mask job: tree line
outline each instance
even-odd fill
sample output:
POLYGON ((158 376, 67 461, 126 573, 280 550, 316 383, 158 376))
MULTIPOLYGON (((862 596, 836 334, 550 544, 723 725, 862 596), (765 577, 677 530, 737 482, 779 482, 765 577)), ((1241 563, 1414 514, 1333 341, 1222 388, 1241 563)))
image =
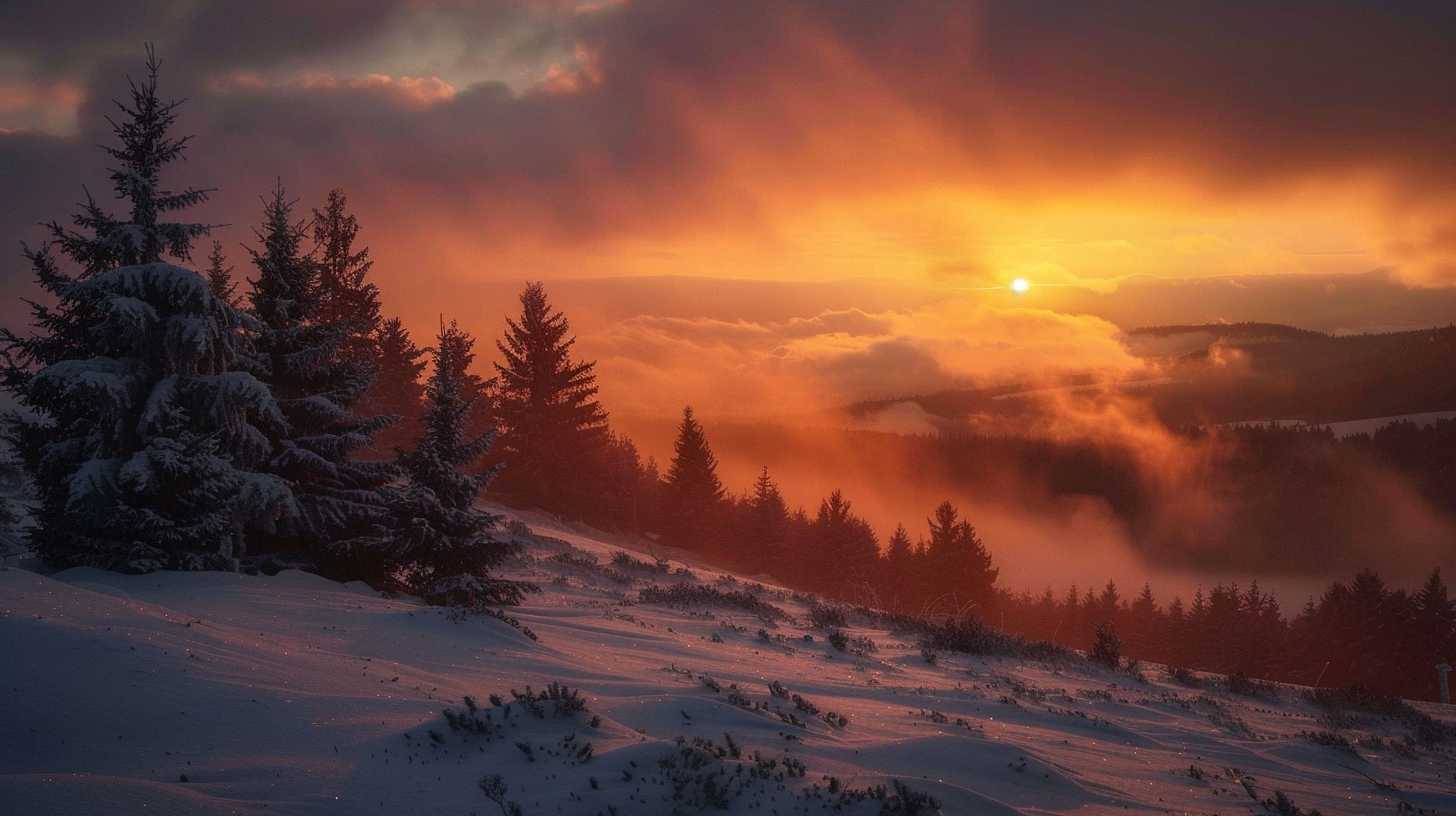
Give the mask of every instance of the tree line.
MULTIPOLYGON (((1100 586, 1068 587, 1060 597, 1050 586, 1039 596, 1012 592, 998 582, 999 570, 973 525, 948 501, 936 507, 913 542, 905 526, 899 524, 882 547, 870 523, 852 513, 852 503, 837 490, 821 502, 816 513, 790 509, 766 467, 746 495, 728 495, 716 476, 716 460, 700 422, 685 408, 663 494, 662 540, 738 570, 771 576, 789 585, 850 603, 928 618, 974 617, 1025 637, 1090 650, 1100 627, 1118 636, 1124 655, 1174 667, 1310 685, 1364 687, 1405 697, 1438 700, 1436 664, 1456 657, 1456 606, 1438 569, 1414 592, 1389 587, 1374 570, 1361 570, 1348 582, 1336 581, 1291 617, 1285 615, 1276 598, 1258 585, 1221 584, 1159 605, 1150 584, 1128 599, 1111 580, 1100 586)), ((1412 425, 1391 431, 1395 439, 1420 438, 1412 425)), ((1368 436, 1350 444, 1372 445, 1368 436)))

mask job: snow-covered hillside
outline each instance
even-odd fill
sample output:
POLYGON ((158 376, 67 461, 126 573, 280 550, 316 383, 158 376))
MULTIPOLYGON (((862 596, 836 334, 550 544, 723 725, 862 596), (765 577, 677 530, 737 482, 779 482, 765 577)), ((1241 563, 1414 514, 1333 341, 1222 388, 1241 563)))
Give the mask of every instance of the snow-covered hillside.
MULTIPOLYGON (((1292 687, 1239 696, 1209 678, 1177 683, 1157 667, 1143 667, 1147 682, 1073 658, 1046 662, 924 653, 916 639, 850 613, 840 650, 808 618, 807 598, 677 562, 664 574, 637 552, 638 564, 611 565, 618 546, 607 539, 527 518, 542 539, 507 571, 542 586, 514 614, 537 638, 494 618, 466 617, 294 571, 270 577, 216 573, 123 575, 78 569, 49 577, 15 569, 0 571, 0 812, 8 814, 495 814, 621 814, 694 813, 722 802, 730 813, 930 813, 907 790, 933 796, 944 813, 1283 813, 1280 793, 1304 812, 1353 813, 1456 811, 1456 762, 1450 745, 1408 745, 1409 723, 1364 712, 1319 709, 1292 687), (677 585, 751 592, 763 605, 756 610, 697 599, 681 607, 640 600, 643 589, 677 585), (511 695, 554 682, 581 690, 585 711, 568 702, 521 703, 511 695), (499 774, 494 801, 480 783, 499 774)), ((1456 720, 1452 707, 1422 706, 1439 720, 1456 720)))

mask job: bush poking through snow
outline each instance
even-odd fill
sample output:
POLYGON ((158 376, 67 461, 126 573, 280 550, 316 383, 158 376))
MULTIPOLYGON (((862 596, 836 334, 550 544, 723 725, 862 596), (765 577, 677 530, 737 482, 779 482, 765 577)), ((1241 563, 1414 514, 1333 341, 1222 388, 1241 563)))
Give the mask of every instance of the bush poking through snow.
POLYGON ((534 693, 531 686, 526 686, 525 692, 518 692, 514 689, 509 690, 515 702, 520 704, 538 718, 546 718, 548 706, 553 716, 568 717, 588 710, 585 700, 578 691, 554 681, 538 693, 534 693))
POLYGON ((1201 687, 1202 683, 1200 679, 1190 670, 1184 667, 1168 665, 1165 670, 1168 677, 1175 682, 1186 687, 1195 688, 1201 687))
POLYGON ((1357 757, 1358 753, 1346 737, 1337 733, 1329 731, 1304 732, 1306 739, 1315 744, 1336 749, 1357 757))
POLYGON ((881 816, 929 816, 940 811, 941 803, 932 796, 912 789, 899 780, 892 780, 893 794, 884 800, 881 809, 881 816))
POLYGON ((628 570, 652 574, 666 575, 670 573, 670 565, 667 560, 661 559, 651 562, 635 558, 624 551, 618 551, 613 556, 611 562, 613 566, 621 570, 628 570))
POLYGON ((517 802, 506 800, 507 787, 502 776, 498 774, 483 776, 478 784, 483 794, 499 807, 503 816, 523 816, 523 809, 517 802))
POLYGON ((1229 675, 1225 680, 1224 684, 1229 692, 1243 696, 1252 697, 1265 697, 1275 699, 1279 698, 1279 687, 1272 683, 1248 677, 1245 673, 1240 671, 1229 675))
POLYGON ((923 652, 951 651, 980 656, 993 656, 1016 657, 1035 660, 1055 660, 1067 658, 1071 653, 1064 648, 1044 641, 1029 641, 1019 636, 992 629, 972 616, 937 625, 921 622, 923 637, 921 644, 923 652))
MULTIPOLYGON (((521 623, 519 619, 506 613, 500 609, 484 607, 471 611, 494 618, 516 629, 532 641, 539 641, 539 638, 533 630, 521 623)), ((522 587, 528 591, 535 590, 534 586, 526 585, 522 587)))
POLYGON ((1094 643, 1089 653, 1089 659, 1095 662, 1112 669, 1118 669, 1121 659, 1120 653, 1121 641, 1110 623, 1100 623, 1096 628, 1094 643))
POLYGON ((442 712, 447 724, 452 731, 470 736, 493 738, 498 733, 499 725, 488 710, 483 712, 473 698, 467 695, 463 699, 464 706, 463 710, 447 708, 442 712))
MULTIPOLYGON (((537 693, 528 685, 523 693, 510 689, 512 702, 507 703, 500 695, 489 695, 490 709, 482 708, 472 696, 463 697, 463 708, 457 709, 446 708, 442 712, 448 726, 454 732, 493 739, 510 719, 513 706, 518 706, 539 719, 551 717, 571 717, 588 711, 585 698, 577 691, 554 681, 537 693), (498 710, 500 717, 493 716, 498 710)), ((593 716, 592 727, 600 726, 600 719, 593 716)))
POLYGON ((1456 738, 1456 728, 1436 720, 1398 697, 1376 691, 1357 685, 1338 688, 1320 688, 1305 692, 1305 699, 1331 713, 1338 712, 1357 711, 1391 719, 1403 723, 1412 729, 1412 735, 1416 742, 1429 746, 1456 738))
POLYGON ((594 555, 573 549, 550 555, 548 561, 594 575, 617 584, 631 584, 633 579, 619 570, 600 564, 594 555))
POLYGON ((816 602, 811 607, 809 611, 809 619, 812 626, 819 629, 841 628, 847 626, 847 620, 844 610, 839 607, 820 604, 816 602))
POLYGON ((786 620, 789 616, 785 611, 759 599, 747 591, 725 591, 709 586, 676 584, 669 587, 651 586, 642 589, 639 594, 640 602, 683 608, 692 608, 702 606, 717 606, 741 609, 768 620, 786 620))
POLYGON ((1263 802, 1266 811, 1277 816, 1323 816, 1318 809, 1308 810, 1303 810, 1296 806, 1292 800, 1282 791, 1275 791, 1275 796, 1263 802))

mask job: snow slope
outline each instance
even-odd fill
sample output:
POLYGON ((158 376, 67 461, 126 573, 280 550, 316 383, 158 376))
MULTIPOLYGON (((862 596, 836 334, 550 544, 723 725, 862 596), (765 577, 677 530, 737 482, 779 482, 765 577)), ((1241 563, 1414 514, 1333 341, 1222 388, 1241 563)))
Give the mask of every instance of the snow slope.
MULTIPOLYGON (((1233 695, 1207 679, 1198 688, 1181 685, 1148 666, 1147 683, 1076 660, 1042 663, 944 653, 931 665, 913 639, 851 619, 845 633, 873 641, 874 651, 838 651, 807 621, 806 599, 766 586, 757 595, 792 617, 771 622, 734 607, 675 608, 635 601, 648 585, 712 585, 721 575, 695 566, 691 577, 609 567, 618 543, 534 517, 526 520, 545 538, 509 570, 543 586, 515 614, 540 640, 493 618, 458 619, 438 609, 293 571, 270 577, 207 573, 129 576, 77 569, 49 577, 16 569, 0 570, 0 814, 494 814, 517 802, 523 814, 690 814, 724 788, 729 813, 913 813, 892 796, 860 802, 845 792, 899 780, 940 800, 942 813, 1261 813, 1278 790, 1305 810, 1353 814, 1395 812, 1402 802, 1427 812, 1456 812, 1456 759, 1450 746, 1404 747, 1405 724, 1358 713, 1333 722, 1291 687, 1261 698, 1233 695), (554 681, 582 690, 588 711, 562 715, 548 702, 538 719, 518 703, 496 709, 487 697, 554 681), (490 713, 491 736, 452 731, 441 714, 470 694, 490 713), (1338 727, 1353 749, 1318 745, 1302 734, 1338 727), (500 773, 504 806, 488 799, 477 783, 500 773), (773 681, 820 713, 769 692, 773 681)), ((1456 718, 1453 707, 1422 706, 1446 722, 1456 718)))

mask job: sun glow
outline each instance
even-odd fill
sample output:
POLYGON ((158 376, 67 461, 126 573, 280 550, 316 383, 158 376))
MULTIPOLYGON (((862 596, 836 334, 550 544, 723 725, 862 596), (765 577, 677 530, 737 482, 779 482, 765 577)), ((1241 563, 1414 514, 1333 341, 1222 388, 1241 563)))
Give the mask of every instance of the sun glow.
POLYGON ((1019 277, 1012 280, 1010 284, 1010 289, 1017 294, 1023 294, 1029 291, 1030 287, 1030 282, 1025 278, 1019 277))

